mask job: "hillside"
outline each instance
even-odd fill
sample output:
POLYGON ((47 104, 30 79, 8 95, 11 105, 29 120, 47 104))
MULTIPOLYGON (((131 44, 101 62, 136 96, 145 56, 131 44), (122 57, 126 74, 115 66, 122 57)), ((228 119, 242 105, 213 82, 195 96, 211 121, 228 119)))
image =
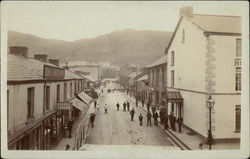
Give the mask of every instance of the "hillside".
POLYGON ((91 39, 84 39, 78 40, 71 42, 61 40, 47 39, 41 38, 33 35, 21 33, 13 31, 9 31, 8 36, 8 46, 19 45, 23 45, 28 47, 30 56, 37 53, 47 53, 50 58, 59 58, 62 63, 66 59, 71 61, 78 60, 87 60, 95 62, 109 62, 120 65, 125 63, 140 64, 147 64, 152 62, 162 55, 170 39, 172 33, 168 32, 158 31, 148 31, 150 30, 139 31, 131 29, 126 30, 118 31, 99 36, 95 38, 91 39))

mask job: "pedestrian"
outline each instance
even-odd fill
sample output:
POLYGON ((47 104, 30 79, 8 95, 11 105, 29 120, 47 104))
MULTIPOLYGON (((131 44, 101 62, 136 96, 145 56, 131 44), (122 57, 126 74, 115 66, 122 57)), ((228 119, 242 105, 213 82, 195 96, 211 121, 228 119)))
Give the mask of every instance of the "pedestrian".
POLYGON ((130 112, 131 117, 131 121, 133 121, 134 116, 135 112, 134 108, 132 108, 132 110, 130 112))
POLYGON ((136 107, 138 107, 138 97, 136 97, 136 107))
POLYGON ((142 126, 143 125, 142 120, 143 122, 143 117, 141 113, 140 112, 139 118, 140 126, 142 126))
POLYGON ((168 123, 168 115, 169 114, 165 113, 164 118, 164 124, 165 124, 164 128, 165 130, 169 128, 168 123))
POLYGON ((99 102, 97 106, 97 110, 99 113, 100 107, 99 102))
POLYGON ((147 126, 150 125, 151 127, 151 118, 152 116, 150 112, 148 110, 147 117, 147 126))
POLYGON ((173 114, 172 112, 169 116, 170 124, 170 128, 173 129, 173 114))
POLYGON ((97 105, 97 101, 95 99, 94 103, 94 107, 95 109, 97 105))
POLYGON ((130 111, 130 104, 127 100, 127 110, 130 111))
POLYGON ((124 108, 123 111, 126 111, 126 104, 124 100, 123 107, 124 108))
POLYGON ((119 110, 119 105, 120 107, 119 103, 119 101, 116 105, 117 109, 118 112, 119 110))
POLYGON ((147 110, 149 113, 150 107, 150 102, 148 100, 147 105, 147 110))
POLYGON ((141 104, 142 102, 142 107, 144 107, 144 99, 142 99, 141 104))
POLYGON ((108 108, 106 103, 104 107, 105 113, 106 114, 107 114, 108 108))
POLYGON ((164 111, 162 107, 160 110, 160 114, 159 112, 160 116, 160 122, 163 123, 164 123, 164 111))
POLYGON ((179 127, 179 131, 181 134, 181 127, 183 122, 183 118, 181 117, 177 119, 177 122, 179 127))
POLYGON ((91 113, 90 117, 90 121, 93 129, 94 125, 95 115, 94 113, 91 113))
POLYGON ((70 145, 68 143, 66 146, 66 150, 65 148, 66 151, 70 149, 70 145))
POLYGON ((71 138, 71 134, 73 123, 73 121, 71 120, 69 120, 68 123, 69 137, 70 138, 71 138))
POLYGON ((158 125, 158 120, 157 122, 158 116, 159 116, 157 112, 155 111, 153 115, 154 120, 154 124, 157 125, 158 125))
POLYGON ((173 121, 173 130, 176 131, 176 117, 175 116, 172 117, 173 119, 172 123, 173 121))

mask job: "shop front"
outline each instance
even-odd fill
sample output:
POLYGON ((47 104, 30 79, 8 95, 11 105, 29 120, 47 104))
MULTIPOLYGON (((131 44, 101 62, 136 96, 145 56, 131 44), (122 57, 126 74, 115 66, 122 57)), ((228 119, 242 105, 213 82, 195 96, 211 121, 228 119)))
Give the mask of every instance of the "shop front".
POLYGON ((40 119, 35 120, 24 127, 23 128, 16 131, 12 134, 8 136, 8 148, 11 150, 44 150, 49 149, 53 142, 53 138, 52 130, 51 121, 54 116, 56 116, 56 111, 51 111, 38 118, 40 119))

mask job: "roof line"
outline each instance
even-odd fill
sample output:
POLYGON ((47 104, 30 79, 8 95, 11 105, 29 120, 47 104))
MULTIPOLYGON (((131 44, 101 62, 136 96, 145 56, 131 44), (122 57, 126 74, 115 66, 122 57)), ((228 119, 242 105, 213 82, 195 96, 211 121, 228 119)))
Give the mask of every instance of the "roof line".
POLYGON ((227 15, 217 15, 203 14, 192 14, 192 15, 205 16, 211 16, 224 17, 230 17, 241 18, 241 16, 237 16, 227 15))
POLYGON ((173 34, 172 35, 172 36, 167 47, 165 51, 165 53, 166 55, 172 43, 178 29, 183 18, 183 17, 184 16, 180 17, 175 29, 173 34))

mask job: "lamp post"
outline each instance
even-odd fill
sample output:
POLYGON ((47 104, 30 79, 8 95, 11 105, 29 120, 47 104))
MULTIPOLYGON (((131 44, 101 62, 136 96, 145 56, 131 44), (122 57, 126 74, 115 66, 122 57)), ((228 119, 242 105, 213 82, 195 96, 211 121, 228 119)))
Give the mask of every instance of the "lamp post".
POLYGON ((215 103, 215 100, 211 98, 211 95, 209 95, 209 97, 206 102, 206 104, 209 110, 209 128, 208 133, 207 142, 209 145, 209 150, 211 150, 211 146, 213 141, 211 127, 211 111, 215 103))

